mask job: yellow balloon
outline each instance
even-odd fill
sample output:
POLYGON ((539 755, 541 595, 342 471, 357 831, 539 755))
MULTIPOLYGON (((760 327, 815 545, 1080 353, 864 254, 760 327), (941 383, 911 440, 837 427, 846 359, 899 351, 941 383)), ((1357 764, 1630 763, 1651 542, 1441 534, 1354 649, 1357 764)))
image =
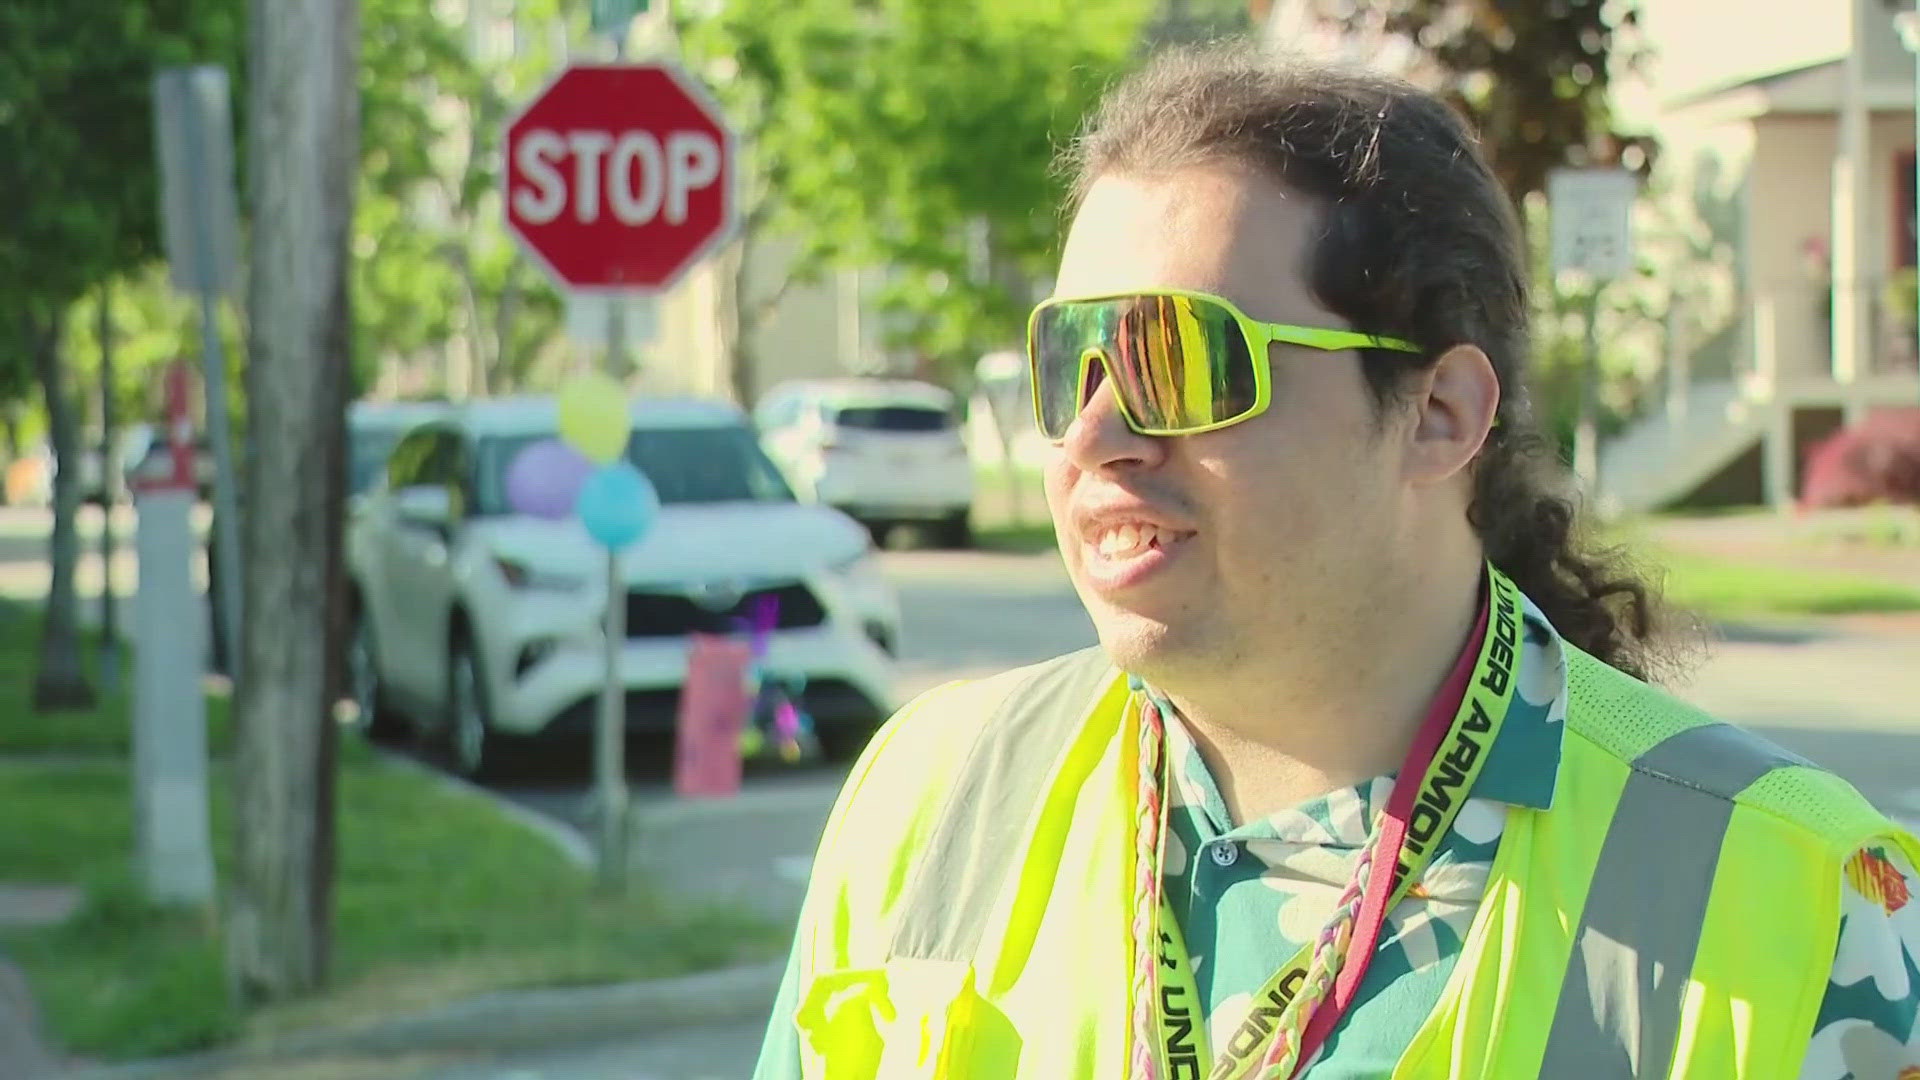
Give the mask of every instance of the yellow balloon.
POLYGON ((602 464, 613 462, 622 456, 628 442, 631 426, 627 393, 615 380, 603 374, 593 373, 576 378, 561 389, 557 401, 559 431, 564 441, 589 459, 602 464))

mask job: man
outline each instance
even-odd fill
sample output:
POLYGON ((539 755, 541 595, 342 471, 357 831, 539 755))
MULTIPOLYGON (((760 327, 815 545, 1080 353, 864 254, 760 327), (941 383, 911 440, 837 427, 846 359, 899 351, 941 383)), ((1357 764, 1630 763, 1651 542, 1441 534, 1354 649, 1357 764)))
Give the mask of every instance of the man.
POLYGON ((1834 776, 1682 706, 1639 680, 1656 660, 1648 594, 1631 576, 1575 546, 1572 507, 1549 486, 1522 392, 1527 341, 1524 263, 1510 207, 1463 125, 1437 101, 1401 83, 1229 50, 1165 56, 1112 92, 1076 149, 1076 209, 1055 292, 1034 314, 1029 341, 1039 426, 1058 447, 1045 480, 1064 561, 1101 637, 1094 652, 928 693, 897 716, 856 767, 827 828, 758 1077, 882 1077, 1884 1077, 1917 1076, 1915 843, 1834 776))

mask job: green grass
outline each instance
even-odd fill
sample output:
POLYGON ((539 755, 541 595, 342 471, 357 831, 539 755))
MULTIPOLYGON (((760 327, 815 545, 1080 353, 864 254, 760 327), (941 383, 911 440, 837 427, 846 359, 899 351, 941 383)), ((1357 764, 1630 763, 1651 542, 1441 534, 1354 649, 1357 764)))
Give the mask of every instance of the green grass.
MULTIPOLYGON (((670 910, 643 895, 619 901, 596 893, 588 876, 533 833, 481 801, 384 762, 351 740, 342 752, 333 989, 318 999, 246 1017, 228 995, 218 920, 207 912, 159 911, 139 901, 126 870, 132 843, 129 774, 123 762, 0 763, 0 806, 6 807, 7 827, 0 831, 0 863, 9 879, 85 882, 89 898, 82 911, 62 927, 0 936, 0 946, 25 967, 56 1035, 74 1052, 111 1058, 180 1053, 304 1027, 346 1025, 494 989, 600 982, 677 974, 777 954, 785 936, 759 919, 717 908, 670 910)), ((228 770, 217 766, 213 778, 214 841, 224 876, 234 828, 228 770)))
POLYGON ((1646 563, 1665 572, 1665 597, 1671 602, 1710 618, 1722 619, 1761 616, 1815 616, 1920 610, 1920 591, 1860 574, 1744 563, 1666 552, 1647 555, 1646 563))
MULTIPOLYGON (((33 686, 37 669, 41 619, 38 607, 0 599, 0 754, 63 753, 126 754, 131 741, 130 698, 133 675, 131 650, 119 649, 121 668, 115 694, 101 694, 94 708, 38 713, 32 707, 33 686)), ((209 693, 207 708, 209 748, 218 755, 231 745, 227 695, 209 693)), ((83 631, 82 652, 97 693, 100 689, 98 634, 83 631)))

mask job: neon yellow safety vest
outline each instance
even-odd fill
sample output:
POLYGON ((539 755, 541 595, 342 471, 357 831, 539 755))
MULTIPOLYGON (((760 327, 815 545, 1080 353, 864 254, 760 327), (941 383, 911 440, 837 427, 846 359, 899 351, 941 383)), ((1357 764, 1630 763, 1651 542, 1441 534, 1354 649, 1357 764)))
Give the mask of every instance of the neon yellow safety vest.
MULTIPOLYGON (((1545 1077, 1794 1080, 1805 1052, 1835 953, 1843 862, 1863 843, 1882 838, 1920 861, 1920 843, 1884 818, 1842 780, 1735 727, 1718 723, 1567 645, 1568 712, 1553 808, 1510 808, 1485 895, 1448 986, 1393 1072, 1394 1080, 1545 1077)), ((886 727, 857 765, 827 825, 800 928, 797 1027, 807 1080, 966 1078, 970 1080, 1117 1080, 1128 1074, 1137 714, 1125 679, 1095 650, 976 682, 952 684, 924 695, 886 727)))

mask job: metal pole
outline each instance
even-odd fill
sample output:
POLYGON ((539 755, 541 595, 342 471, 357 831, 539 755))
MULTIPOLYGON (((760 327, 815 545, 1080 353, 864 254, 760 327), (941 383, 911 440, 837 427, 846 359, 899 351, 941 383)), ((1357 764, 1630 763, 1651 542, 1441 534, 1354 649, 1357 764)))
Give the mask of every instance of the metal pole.
POLYGON ((618 671, 626 634, 626 594, 617 552, 609 549, 606 554, 607 602, 605 616, 604 649, 605 674, 596 726, 595 764, 600 820, 599 878, 602 886, 612 892, 623 888, 627 861, 626 831, 628 800, 624 769, 624 692, 618 671))
POLYGON ((1598 444, 1597 421, 1599 381, 1597 319, 1603 283, 1596 278, 1592 283, 1586 302, 1580 405, 1575 437, 1574 470, 1584 492, 1590 497, 1598 492, 1598 444))
POLYGON ((116 692, 120 675, 119 632, 115 598, 113 565, 115 554, 114 513, 118 502, 121 474, 116 453, 117 429, 114 402, 114 372, 111 309, 111 283, 102 282, 98 314, 102 426, 101 453, 102 529, 100 539, 100 556, 102 581, 99 662, 102 689, 108 696, 116 692))
MULTIPOLYGON (((626 592, 617 550, 606 550, 606 610, 604 616, 603 682, 595 728, 594 762, 596 778, 596 800, 600 814, 599 884, 609 893, 618 893, 624 889, 628 858, 627 831, 629 800, 624 768, 625 694, 619 666, 626 638, 626 592)), ((621 377, 621 358, 624 351, 621 294, 613 292, 603 294, 607 307, 607 369, 616 380, 621 377)), ((623 61, 628 24, 624 21, 609 33, 615 63, 623 61)))
POLYGON ((220 596, 220 638, 228 675, 237 683, 240 676, 241 567, 237 515, 237 495, 227 420, 225 362, 218 324, 215 260, 209 208, 204 202, 208 189, 204 169, 206 154, 199 109, 186 109, 181 125, 195 211, 192 215, 198 259, 197 290, 200 295, 206 424, 215 465, 214 553, 209 565, 210 584, 220 596))
POLYGON ((608 293, 606 297, 608 323, 606 365, 608 374, 618 381, 623 381, 627 373, 624 312, 625 296, 619 293, 608 293))
POLYGON ((228 675, 237 683, 242 671, 241 646, 242 594, 236 483, 227 420, 224 351, 221 346, 213 291, 208 289, 201 292, 203 355, 205 370, 206 421, 215 465, 215 556, 209 569, 217 578, 220 593, 221 639, 228 675))

